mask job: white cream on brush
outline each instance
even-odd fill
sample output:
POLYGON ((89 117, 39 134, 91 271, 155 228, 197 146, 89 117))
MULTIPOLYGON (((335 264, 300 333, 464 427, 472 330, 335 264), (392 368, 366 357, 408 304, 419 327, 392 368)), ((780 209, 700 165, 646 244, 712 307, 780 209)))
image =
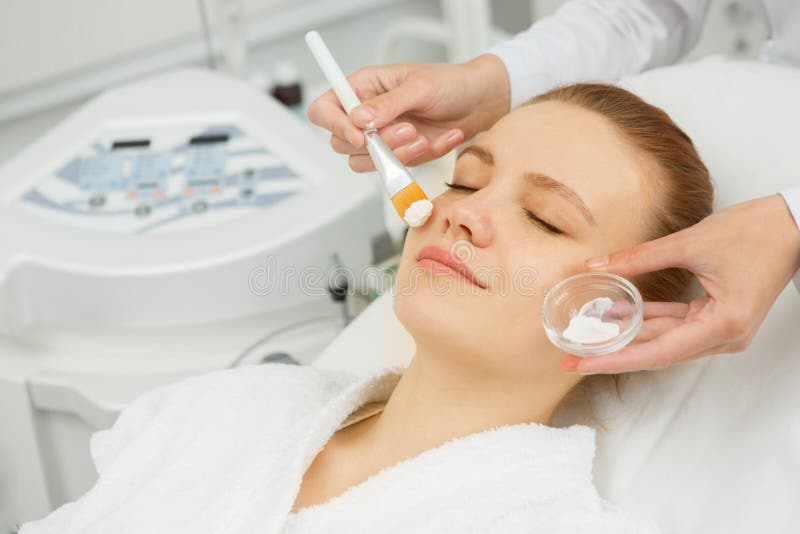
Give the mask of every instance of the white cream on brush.
POLYGON ((431 201, 427 199, 415 201, 408 207, 403 217, 407 224, 412 227, 420 226, 426 222, 432 211, 433 206, 431 201))

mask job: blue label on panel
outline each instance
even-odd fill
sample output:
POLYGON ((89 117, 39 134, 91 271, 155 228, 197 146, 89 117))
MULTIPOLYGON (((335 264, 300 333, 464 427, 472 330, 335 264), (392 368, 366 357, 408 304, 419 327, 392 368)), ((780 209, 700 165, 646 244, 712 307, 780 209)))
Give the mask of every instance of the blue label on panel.
POLYGON ((81 189, 90 190, 118 189, 121 185, 122 177, 122 159, 118 156, 114 154, 105 154, 83 159, 81 163, 79 174, 79 184, 81 189))
POLYGON ((130 176, 132 180, 159 181, 165 179, 168 175, 170 171, 170 155, 164 152, 142 152, 135 157, 133 167, 130 176))
POLYGON ((198 147, 196 148, 190 148, 187 153, 186 173, 189 180, 196 179, 219 178, 224 174, 226 156, 225 149, 221 147, 198 147))

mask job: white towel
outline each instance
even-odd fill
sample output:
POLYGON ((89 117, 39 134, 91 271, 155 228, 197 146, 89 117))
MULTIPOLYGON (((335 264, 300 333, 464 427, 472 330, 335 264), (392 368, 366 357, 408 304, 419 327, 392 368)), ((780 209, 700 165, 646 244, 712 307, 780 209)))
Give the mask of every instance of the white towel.
POLYGON ((337 372, 279 364, 267 364, 211 373, 155 390, 137 399, 122 414, 112 429, 94 434, 90 448, 100 477, 88 494, 61 507, 42 520, 25 524, 19 534, 231 533, 382 532, 554 532, 643 533, 652 530, 601 500, 592 484, 595 431, 583 425, 560 429, 534 424, 504 426, 457 439, 388 468, 321 505, 290 513, 305 470, 346 417, 364 404, 388 399, 403 370, 392 367, 368 378, 337 372))

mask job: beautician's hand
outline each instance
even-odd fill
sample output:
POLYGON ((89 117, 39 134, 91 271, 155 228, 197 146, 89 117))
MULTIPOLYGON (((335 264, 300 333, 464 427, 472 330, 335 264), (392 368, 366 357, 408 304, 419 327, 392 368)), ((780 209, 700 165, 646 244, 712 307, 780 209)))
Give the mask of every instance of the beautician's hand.
POLYGON ((312 103, 308 110, 308 116, 311 122, 332 132, 331 145, 337 152, 349 155, 350 168, 358 172, 374 171, 374 166, 366 151, 362 130, 372 123, 386 143, 403 163, 416 165, 438 157, 450 151, 464 140, 489 127, 510 110, 510 93, 508 76, 503 63, 496 55, 484 54, 468 62, 460 64, 399 64, 364 68, 347 77, 362 102, 348 118, 333 92, 329 90, 312 103))
POLYGON ((574 370, 582 374, 609 373, 659 369, 712 354, 739 352, 746 349, 774 302, 800 266, 800 233, 783 198, 778 194, 738 204, 710 216, 690 228, 609 256, 607 265, 595 266, 592 259, 587 261, 587 268, 596 271, 608 271, 627 277, 671 267, 684 268, 694 273, 708 294, 689 303, 645 302, 643 327, 632 344, 615 353, 601 356, 581 358, 571 355, 566 356, 561 365, 564 370, 574 370))

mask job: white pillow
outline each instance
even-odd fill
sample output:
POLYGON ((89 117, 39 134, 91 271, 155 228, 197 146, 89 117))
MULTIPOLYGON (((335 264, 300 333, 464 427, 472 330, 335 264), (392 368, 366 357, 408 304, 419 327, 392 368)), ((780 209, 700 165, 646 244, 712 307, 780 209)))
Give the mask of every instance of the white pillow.
MULTIPOLYGON (((779 298, 747 352, 708 358, 655 373, 637 373, 627 377, 620 400, 612 394, 596 398, 595 413, 605 421, 606 430, 599 432, 595 477, 600 493, 635 515, 655 519, 666 533, 797 532, 800 497, 800 297, 790 285, 779 298)), ((772 193, 800 183, 800 70, 713 59, 656 70, 625 80, 622 85, 662 108, 692 137, 715 180, 718 207, 772 193)), ((372 303, 324 352, 314 365, 363 373, 388 365, 407 365, 415 344, 392 312, 391 294, 372 303)))
MULTIPOLYGON (((660 372, 635 374, 626 384, 621 401, 611 398, 600 402, 605 417, 611 417, 608 432, 599 434, 595 475, 601 493, 630 511, 654 518, 667 533, 797 532, 800 497, 800 296, 790 284, 775 304, 747 352, 708 358, 660 372)), ((712 58, 700 62, 655 70, 623 81, 622 85, 662 108, 692 137, 715 182, 718 208, 800 184, 800 70, 748 62, 735 62, 712 58)))

